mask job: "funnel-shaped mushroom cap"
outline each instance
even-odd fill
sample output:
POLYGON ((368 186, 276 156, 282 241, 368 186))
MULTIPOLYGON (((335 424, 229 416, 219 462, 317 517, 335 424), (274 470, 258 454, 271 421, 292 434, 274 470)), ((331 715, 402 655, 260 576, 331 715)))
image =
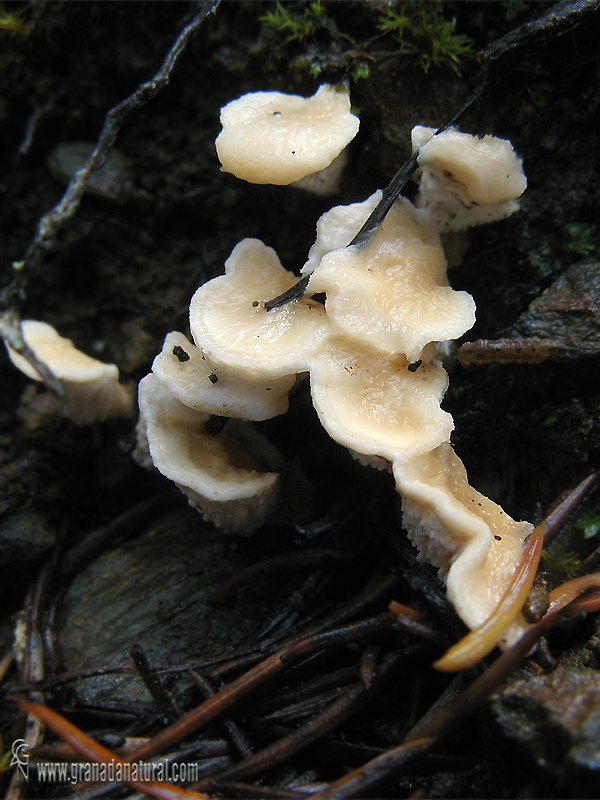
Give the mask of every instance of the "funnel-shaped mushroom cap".
MULTIPOLYGON (((210 416, 193 410, 176 400, 156 375, 150 374, 139 383, 139 404, 151 458, 157 469, 176 484, 189 498, 190 504, 198 508, 206 518, 225 530, 249 534, 260 525, 275 501, 279 476, 272 472, 263 471, 257 462, 235 438, 229 426, 217 436, 206 432, 205 425, 210 416)), ((238 425, 243 429, 245 423, 232 423, 238 425)), ((272 449, 265 441, 267 448, 272 449)))
POLYGON ((448 439, 453 428, 452 416, 440 408, 440 403, 447 386, 447 375, 443 368, 424 363, 413 372, 409 370, 409 361, 401 355, 391 359, 384 354, 344 339, 333 339, 324 346, 315 359, 311 371, 311 389, 314 405, 325 428, 334 439, 356 453, 368 456, 379 456, 390 461, 400 455, 404 457, 429 451, 448 439))
POLYGON ((359 119, 350 112, 350 100, 347 90, 323 84, 314 95, 308 98, 276 92, 260 92, 248 93, 221 108, 221 121, 223 128, 215 143, 222 169, 250 182, 261 184, 288 184, 327 167, 355 136, 359 127, 359 119))
POLYGON ((417 126, 412 131, 413 151, 420 148, 418 161, 422 168, 419 177, 420 186, 419 205, 430 210, 440 229, 459 229, 496 220, 508 216, 518 208, 516 200, 524 191, 527 185, 521 161, 517 156, 510 142, 490 135, 480 138, 451 128, 435 136, 433 128, 417 126))
POLYGON ((420 359, 423 348, 430 342, 457 338, 473 325, 475 318, 475 306, 472 297, 465 292, 454 291, 447 283, 445 258, 437 231, 431 224, 427 213, 416 209, 407 201, 395 204, 373 237, 366 245, 349 247, 324 255, 310 278, 309 292, 323 292, 327 294, 326 308, 332 327, 338 334, 346 335, 390 354, 405 354, 411 363, 420 359))
POLYGON ((447 584, 447 593, 458 614, 469 627, 476 628, 488 618, 498 603, 523 554, 523 543, 534 527, 527 522, 516 522, 497 505, 469 485, 463 464, 447 442, 432 452, 404 461, 401 457, 394 462, 394 473, 398 489, 402 496, 403 523, 411 540, 418 548, 422 559, 438 567, 447 584))
POLYGON ((318 349, 328 330, 325 311, 322 305, 307 298, 295 300, 271 311, 266 311, 264 303, 290 288, 297 280, 296 276, 283 268, 274 250, 255 239, 245 239, 236 246, 225 265, 226 273, 201 286, 193 296, 190 306, 190 327, 194 340, 209 358, 237 370, 240 377, 255 380, 279 378, 307 370, 310 358, 318 349))
POLYGON ((225 366, 212 361, 180 332, 171 332, 166 336, 162 351, 154 360, 152 369, 175 397, 186 406, 202 412, 255 421, 271 418, 288 410, 288 393, 295 382, 294 375, 276 379, 266 379, 254 381, 225 366))
MULTIPOLYGON (((132 412, 132 400, 131 393, 119 383, 119 373, 116 365, 104 363, 88 356, 76 348, 71 341, 63 337, 49 324, 34 320, 23 320, 22 325, 23 337, 40 361, 44 362, 62 384, 64 412, 77 423, 84 424, 103 420, 110 417, 126 415, 132 412)), ((12 361, 21 371, 34 380, 41 380, 40 376, 26 360, 7 345, 8 352, 12 361)))

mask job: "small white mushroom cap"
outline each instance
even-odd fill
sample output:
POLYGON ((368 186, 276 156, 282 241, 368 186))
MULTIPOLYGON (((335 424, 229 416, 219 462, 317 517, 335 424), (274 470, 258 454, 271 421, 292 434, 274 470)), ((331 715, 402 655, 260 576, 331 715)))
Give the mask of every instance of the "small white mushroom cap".
POLYGON ((171 332, 166 336, 162 351, 154 360, 152 370, 168 388, 175 398, 190 408, 207 413, 256 421, 271 418, 288 410, 288 393, 295 382, 295 376, 254 381, 227 366, 213 361, 179 332, 171 332))
POLYGON ((328 341, 315 359, 311 371, 311 390, 314 404, 323 425, 332 438, 359 455, 384 458, 390 461, 401 454, 406 458, 417 453, 428 452, 448 439, 453 428, 452 416, 439 407, 447 385, 447 375, 443 368, 429 364, 423 364, 414 372, 409 370, 409 361, 402 355, 392 358, 375 350, 348 340, 340 338, 328 341))
POLYGON ((283 268, 274 250, 255 239, 245 239, 236 246, 225 265, 226 274, 213 279, 199 288, 193 296, 190 306, 190 329, 195 342, 210 359, 239 371, 240 377, 258 381, 293 375, 307 370, 312 356, 318 349, 328 332, 326 314, 322 305, 307 298, 294 300, 274 310, 266 311, 264 303, 285 291, 296 283, 298 277, 283 268))
POLYGON ((403 523, 412 542, 419 549, 419 558, 439 568, 441 577, 445 578, 448 596, 460 617, 471 628, 478 627, 489 617, 499 601, 523 554, 523 543, 534 527, 526 522, 516 522, 497 505, 469 485, 464 467, 448 442, 429 453, 406 460, 398 458, 393 465, 397 487, 402 496, 403 523))
POLYGON ((286 185, 328 167, 354 137, 359 129, 359 119, 350 112, 350 98, 347 90, 323 84, 314 95, 308 98, 277 92, 255 92, 246 94, 231 102, 221 109, 221 122, 223 129, 215 143, 222 169, 252 183, 286 185))
POLYGON ((527 185, 521 161, 517 156, 510 142, 490 135, 480 138, 451 128, 434 137, 435 129, 416 125, 412 132, 413 151, 420 150, 418 159, 421 169, 417 176, 420 192, 417 205, 429 209, 441 230, 456 230, 493 221, 511 215, 518 207, 517 198, 521 196, 527 185))
MULTIPOLYGON (((22 320, 23 338, 36 355, 60 381, 63 388, 63 403, 64 413, 80 425, 104 420, 110 417, 129 415, 132 411, 133 399, 129 390, 119 383, 119 373, 116 365, 103 363, 87 355, 76 348, 70 340, 63 337, 49 324, 34 320, 22 320)), ((7 344, 8 353, 13 364, 31 379, 41 381, 40 377, 30 364, 7 344)))
MULTIPOLYGON (((139 383, 139 403, 141 415, 141 445, 146 438, 153 464, 163 475, 171 480, 188 496, 190 504, 199 509, 205 518, 227 531, 241 533, 251 533, 261 524, 276 501, 278 486, 278 474, 264 470, 242 445, 234 437, 237 425, 246 445, 249 434, 242 429, 251 423, 230 422, 227 429, 216 435, 207 433, 205 427, 210 415, 195 411, 178 401, 156 375, 150 373, 139 383)), ((253 434, 268 448, 273 449, 257 434, 253 434)))
POLYGON ((326 292, 326 312, 336 334, 347 336, 391 354, 405 354, 410 362, 419 361, 424 347, 431 342, 457 338, 472 326, 475 320, 475 303, 468 293, 454 291, 447 283, 446 262, 438 233, 426 212, 415 209, 408 200, 395 204, 378 230, 366 245, 349 247, 323 255, 319 265, 312 274, 309 285, 309 292, 326 292))
POLYGON ((352 204, 335 206, 321 216, 317 222, 317 235, 314 243, 309 250, 308 258, 302 269, 302 275, 311 274, 320 263, 324 255, 339 249, 347 247, 370 215, 382 197, 382 192, 379 190, 364 201, 352 204))

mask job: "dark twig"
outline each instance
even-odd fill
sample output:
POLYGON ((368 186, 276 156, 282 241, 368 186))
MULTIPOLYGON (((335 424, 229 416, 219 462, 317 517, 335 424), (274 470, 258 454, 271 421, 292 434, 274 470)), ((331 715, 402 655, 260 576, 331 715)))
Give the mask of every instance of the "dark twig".
POLYGON ((22 157, 27 154, 32 144, 39 122, 45 114, 53 108, 56 100, 54 97, 53 99, 34 109, 28 120, 25 131, 24 137, 18 149, 18 156, 22 157))
MULTIPOLYGON (((389 676, 402 656, 400 652, 395 652, 384 659, 370 688, 368 690, 362 681, 356 684, 340 698, 322 712, 287 736, 277 741, 245 760, 227 770, 215 779, 236 780, 260 773, 279 764, 300 752, 333 730, 359 710, 370 695, 389 676)), ((204 781, 193 787, 202 791, 210 788, 212 781, 204 781)))
POLYGON ((17 310, 24 295, 26 286, 38 272, 45 254, 51 249, 62 226, 76 213, 84 193, 90 175, 102 166, 118 134, 123 123, 131 112, 148 102, 169 83, 173 70, 191 38, 198 29, 208 14, 215 10, 221 0, 215 0, 204 5, 202 9, 180 33, 155 76, 149 81, 140 84, 136 91, 108 112, 95 148, 83 167, 76 171, 59 203, 40 219, 37 231, 27 249, 22 263, 14 271, 12 280, 0 293, 0 307, 4 310, 0 317, 0 335, 31 364, 49 388, 60 396, 61 392, 60 384, 43 363, 39 361, 24 342, 19 317, 17 310))
POLYGON ((593 472, 586 478, 561 501, 559 505, 550 512, 544 519, 545 527, 544 542, 546 546, 562 526, 569 516, 581 503, 586 496, 594 487, 600 477, 600 472, 593 472))
POLYGON ((549 40, 565 34, 588 17, 600 10, 600 0, 570 0, 558 3, 545 15, 516 28, 490 45, 481 52, 480 56, 484 69, 488 74, 491 67, 496 68, 499 61, 502 69, 497 71, 503 78, 511 60, 516 61, 520 56, 523 49, 529 47, 533 44, 543 44, 549 40))
MULTIPOLYGON (((382 597, 390 593, 399 584, 399 578, 391 572, 366 586, 362 592, 353 598, 350 602, 317 621, 304 626, 300 626, 292 633, 287 633, 284 638, 276 636, 268 640, 263 640, 259 646, 261 652, 266 653, 274 646, 281 646, 282 641, 288 644, 293 644, 308 636, 312 636, 333 627, 338 626, 357 616, 375 603, 382 597)), ((248 655, 229 660, 211 671, 213 675, 224 675, 250 663, 257 663, 257 652, 254 648, 248 655)), ((238 651, 240 656, 243 652, 238 651)))
POLYGON ((155 669, 151 665, 145 652, 140 644, 134 644, 130 650, 130 654, 143 681, 155 701, 158 708, 167 719, 173 721, 181 718, 182 714, 170 693, 163 684, 157 674, 155 669))
POLYGON ((336 700, 347 691, 346 686, 337 686, 299 702, 285 706, 279 709, 261 717, 260 721, 264 723, 274 723, 285 724, 305 718, 321 712, 324 707, 336 700))
POLYGON ((390 629, 395 617, 389 612, 352 625, 307 638, 283 648, 260 663, 202 704, 162 731, 127 759, 133 761, 147 758, 173 745, 219 715, 268 679, 282 670, 302 656, 320 650, 370 638, 390 629))
MULTIPOLYGON (((226 718, 222 720, 222 724, 233 747, 241 758, 246 758, 250 756, 253 751, 249 741, 242 729, 231 719, 226 718)), ((207 680, 196 671, 190 669, 189 674, 195 684, 200 690, 204 698, 207 699, 214 696, 215 692, 213 688, 207 680)))
POLYGON ((332 688, 343 687, 357 680, 357 669, 354 664, 319 676, 307 682, 300 686, 296 686, 293 675, 294 667, 287 673, 287 681, 293 688, 272 694, 251 703, 249 709, 254 717, 260 717, 265 718, 273 712, 303 702, 332 688))
POLYGON ((583 561, 575 570, 575 576, 581 576, 587 574, 595 570, 600 562, 600 545, 589 555, 583 561))

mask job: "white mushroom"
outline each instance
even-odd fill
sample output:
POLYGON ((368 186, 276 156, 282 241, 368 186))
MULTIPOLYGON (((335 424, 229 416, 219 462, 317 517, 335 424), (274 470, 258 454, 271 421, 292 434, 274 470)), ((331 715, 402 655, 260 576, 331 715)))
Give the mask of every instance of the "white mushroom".
POLYGON ((440 230, 456 230, 493 221, 511 215, 518 207, 517 199, 524 192, 527 182, 521 163, 510 142, 490 135, 480 138, 451 128, 434 137, 435 129, 416 125, 412 132, 413 152, 419 150, 418 162, 422 169, 416 176, 419 181, 419 193, 418 204, 431 212, 440 230))
POLYGON ((534 527, 526 522, 516 522, 497 505, 469 485, 465 468, 448 442, 428 453, 406 459, 400 457, 394 461, 393 468, 397 486, 402 498, 403 523, 413 544, 418 547, 421 559, 439 568, 441 577, 446 581, 447 593, 457 612, 470 628, 476 628, 488 618, 500 599, 523 554, 523 543, 534 527))
POLYGON ((323 84, 314 95, 308 98, 273 91, 248 93, 229 103, 221 109, 221 121, 223 128, 215 143, 222 169, 250 182, 262 184, 289 184, 328 167, 354 137, 358 131, 359 119, 351 113, 349 95, 346 89, 323 84))
POLYGON ((288 393, 295 382, 295 375, 274 379, 253 380, 242 372, 214 361, 179 332, 171 332, 165 338, 163 349, 153 362, 152 370, 168 388, 174 397, 190 408, 206 413, 257 421, 270 418, 286 412, 288 406, 288 393))
MULTIPOLYGON (((63 337, 49 324, 34 320, 23 320, 22 325, 23 337, 38 359, 43 362, 60 381, 63 388, 63 406, 65 414, 79 424, 85 424, 106 419, 110 417, 129 415, 132 411, 133 399, 129 390, 119 383, 119 373, 116 365, 103 363, 85 354, 76 348, 70 340, 63 337)), ((12 362, 25 374, 30 378, 37 381, 42 379, 24 358, 7 345, 7 350, 12 362)))
POLYGON ((255 239, 245 239, 236 246, 225 265, 226 274, 210 281, 195 292, 190 305, 190 329, 195 342, 210 359, 236 370, 251 380, 273 379, 292 375, 307 370, 312 357, 329 331, 323 305, 306 298, 295 300, 271 311, 266 311, 263 303, 285 291, 296 283, 297 277, 283 268, 274 250, 255 239))
POLYGON ((338 335, 345 335, 390 354, 405 354, 410 362, 419 361, 424 347, 431 342, 457 338, 472 326, 475 320, 475 306, 472 297, 465 292, 454 291, 447 283, 446 263, 438 232, 433 226, 427 213, 416 209, 408 200, 395 204, 378 230, 366 245, 349 247, 323 255, 318 266, 310 277, 309 292, 326 292, 326 308, 329 320, 338 335))
POLYGON ((447 385, 447 374, 441 367, 424 363, 412 372, 409 362, 404 355, 392 357, 347 339, 337 338, 326 343, 314 360, 311 370, 311 391, 314 405, 325 428, 332 437, 368 462, 372 455, 391 461, 401 455, 406 458, 417 453, 426 453, 449 439, 453 426, 452 416, 439 407, 447 385))
POLYGON ((273 449, 263 438, 248 430, 249 423, 230 422, 227 428, 216 435, 207 432, 205 427, 210 415, 190 409, 178 401, 156 375, 150 373, 139 383, 139 398, 142 445, 146 440, 153 463, 162 474, 171 480, 188 496, 190 504, 199 509, 205 518, 227 531, 250 534, 260 525, 276 502, 279 476, 259 464, 249 451, 249 442, 255 442, 254 452, 260 449, 273 460, 273 449), (237 434, 242 439, 243 445, 235 439, 237 434))

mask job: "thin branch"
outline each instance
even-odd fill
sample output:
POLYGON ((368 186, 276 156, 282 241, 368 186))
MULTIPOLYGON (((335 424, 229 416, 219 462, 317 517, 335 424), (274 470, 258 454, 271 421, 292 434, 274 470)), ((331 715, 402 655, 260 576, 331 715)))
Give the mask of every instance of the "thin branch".
POLYGON ((157 674, 150 662, 144 650, 140 644, 135 644, 130 649, 130 654, 143 681, 155 701, 158 708, 165 717, 171 721, 180 719, 182 715, 180 710, 169 692, 163 684, 157 674))
POLYGON ((152 79, 139 85, 135 92, 110 110, 107 114, 95 148, 84 165, 76 171, 59 203, 40 219, 37 230, 10 282, 0 293, 0 334, 38 373, 49 389, 61 397, 63 389, 53 374, 35 355, 24 341, 20 324, 18 310, 27 285, 38 272, 45 254, 53 247, 60 229, 76 213, 84 193, 90 175, 102 167, 107 155, 114 143, 123 123, 131 112, 148 102, 169 83, 173 70, 191 38, 207 16, 217 8, 221 0, 214 0, 205 6, 180 33, 166 56, 161 67, 152 79))
POLYGON ((177 721, 166 728, 126 759, 133 761, 147 758, 180 741, 216 717, 254 689, 304 655, 320 650, 370 638, 392 628, 395 616, 389 612, 352 625, 304 639, 297 643, 283 648, 263 661, 177 721))

